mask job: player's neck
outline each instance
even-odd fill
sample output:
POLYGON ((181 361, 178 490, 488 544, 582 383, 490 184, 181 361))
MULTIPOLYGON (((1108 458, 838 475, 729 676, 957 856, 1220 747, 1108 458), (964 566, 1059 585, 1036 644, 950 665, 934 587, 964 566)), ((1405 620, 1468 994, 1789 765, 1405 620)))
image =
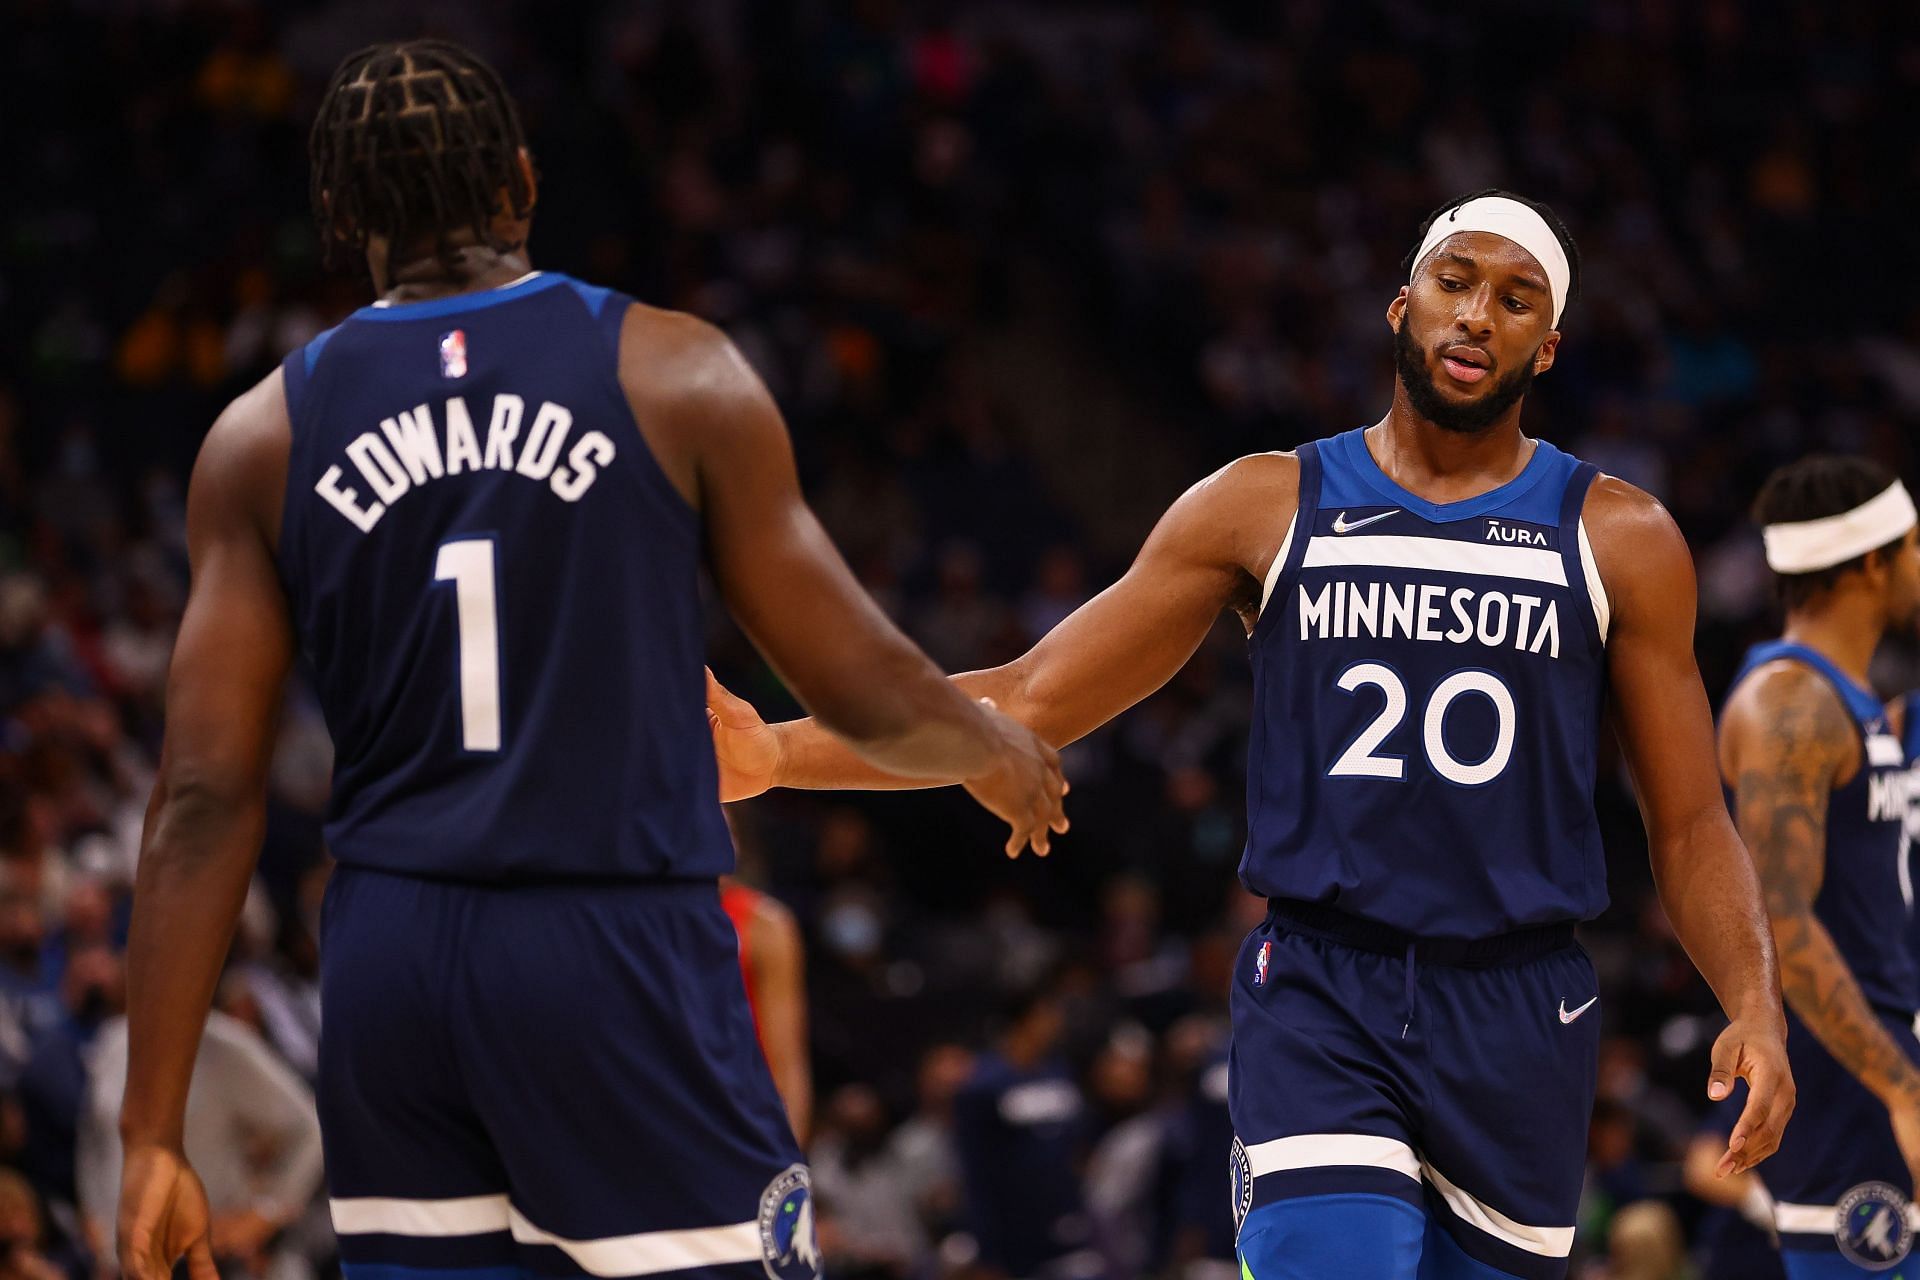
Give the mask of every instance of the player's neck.
POLYGON ((1818 607, 1798 609, 1789 614, 1783 636, 1788 641, 1808 647, 1823 655, 1862 686, 1868 685, 1871 662, 1883 636, 1885 629, 1871 600, 1835 593, 1835 597, 1822 602, 1818 607))
POLYGON ((455 249, 449 259, 430 254, 409 257, 406 261, 392 262, 370 245, 368 259, 376 293, 386 302, 401 304, 497 288, 527 275, 533 269, 525 246, 504 252, 482 245, 467 245, 455 249))
POLYGON ((1489 426, 1477 432, 1448 431, 1418 414, 1408 401, 1404 390, 1396 384, 1394 400, 1386 416, 1365 434, 1368 451, 1384 473, 1398 485, 1429 501, 1444 503, 1476 497, 1516 478, 1525 468, 1537 445, 1520 431, 1520 405, 1489 426))

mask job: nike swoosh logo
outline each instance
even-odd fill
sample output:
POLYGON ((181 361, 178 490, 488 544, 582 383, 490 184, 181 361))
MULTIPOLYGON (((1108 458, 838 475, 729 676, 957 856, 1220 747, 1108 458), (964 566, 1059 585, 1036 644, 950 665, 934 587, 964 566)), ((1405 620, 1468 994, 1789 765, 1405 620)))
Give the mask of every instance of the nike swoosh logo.
POLYGON ((1598 1001, 1597 995, 1571 1011, 1566 1008, 1564 997, 1560 1002, 1558 1013, 1560 1021, 1564 1024, 1570 1024, 1576 1020, 1598 1001))
POLYGON ((1339 536, 1350 533, 1399 513, 1399 509, 1395 509, 1349 523, 1345 511, 1341 512, 1331 526, 1332 532, 1339 536))

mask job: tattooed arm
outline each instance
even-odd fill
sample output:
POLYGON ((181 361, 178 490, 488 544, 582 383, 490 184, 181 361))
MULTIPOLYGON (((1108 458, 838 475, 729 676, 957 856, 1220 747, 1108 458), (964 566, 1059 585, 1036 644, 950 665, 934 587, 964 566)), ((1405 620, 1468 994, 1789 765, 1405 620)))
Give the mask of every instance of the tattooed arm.
POLYGON ((1775 937, 1785 999, 1826 1050, 1888 1106, 1902 1150, 1912 1166, 1920 1166, 1920 1073, 1888 1032, 1812 907, 1825 876, 1826 816, 1830 793, 1865 767, 1860 736, 1829 685, 1802 665, 1782 662, 1762 669, 1739 690, 1729 706, 1721 732, 1722 774, 1734 782, 1737 825, 1755 859, 1775 937))

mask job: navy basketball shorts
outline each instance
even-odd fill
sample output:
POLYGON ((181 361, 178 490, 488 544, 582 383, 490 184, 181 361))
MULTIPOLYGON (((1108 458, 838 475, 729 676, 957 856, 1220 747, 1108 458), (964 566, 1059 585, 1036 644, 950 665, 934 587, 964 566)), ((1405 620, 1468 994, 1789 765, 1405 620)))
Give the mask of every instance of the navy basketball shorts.
POLYGON ((759 1047, 746 1002, 734 933, 711 882, 487 886, 438 882, 341 866, 328 888, 321 931, 323 1027, 318 1096, 332 1215, 348 1280, 520 1280, 525 1276, 810 1279, 818 1274, 808 1176, 759 1047))
MULTIPOLYGON (((1908 1261, 1916 1239, 1911 1179, 1884 1105, 1820 1045, 1812 1032, 1789 1009, 1787 1046, 1800 1102, 1776 1152, 1756 1169, 1775 1201, 1775 1224, 1789 1280, 1878 1275, 1920 1280, 1920 1269, 1908 1261)), ((1880 1014, 1886 1031, 1920 1066, 1920 1047, 1911 1015, 1880 1014)))
POLYGON ((1378 938, 1354 938, 1372 926, 1301 904, 1279 904, 1241 948, 1232 993, 1233 1041, 1230 1077, 1237 1246, 1245 1274, 1256 1280, 1560 1280, 1568 1271, 1595 1087, 1599 1030, 1595 972, 1568 927, 1516 934, 1465 947, 1401 943, 1397 951, 1378 938))

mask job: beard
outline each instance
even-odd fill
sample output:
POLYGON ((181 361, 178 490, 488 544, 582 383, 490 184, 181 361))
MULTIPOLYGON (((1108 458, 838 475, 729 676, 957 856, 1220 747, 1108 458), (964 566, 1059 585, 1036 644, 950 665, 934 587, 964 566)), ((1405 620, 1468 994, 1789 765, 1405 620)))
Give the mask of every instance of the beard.
POLYGON ((1396 375, 1416 413, 1443 430, 1465 434, 1481 433, 1499 419, 1526 394, 1535 375, 1531 356, 1509 373, 1497 376, 1492 386, 1479 399, 1462 404, 1445 399, 1437 385, 1437 375, 1430 372, 1412 338, 1410 316, 1405 313, 1393 339, 1396 375))

